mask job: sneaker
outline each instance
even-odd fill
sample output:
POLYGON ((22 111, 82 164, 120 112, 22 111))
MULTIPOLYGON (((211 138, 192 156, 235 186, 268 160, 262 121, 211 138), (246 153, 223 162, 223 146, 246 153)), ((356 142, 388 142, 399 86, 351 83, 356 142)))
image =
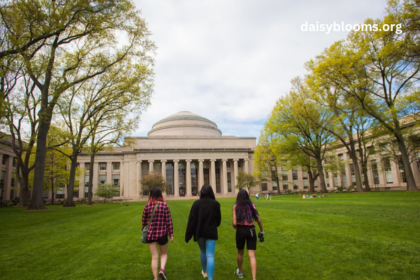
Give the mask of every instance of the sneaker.
POLYGON ((167 277, 166 277, 164 269, 160 269, 159 274, 159 280, 167 280, 167 277))
POLYGON ((243 272, 241 273, 240 274, 239 269, 238 267, 235 273, 239 278, 243 278, 243 272))
POLYGON ((208 277, 208 272, 205 272, 203 271, 201 272, 203 277, 206 278, 208 277))

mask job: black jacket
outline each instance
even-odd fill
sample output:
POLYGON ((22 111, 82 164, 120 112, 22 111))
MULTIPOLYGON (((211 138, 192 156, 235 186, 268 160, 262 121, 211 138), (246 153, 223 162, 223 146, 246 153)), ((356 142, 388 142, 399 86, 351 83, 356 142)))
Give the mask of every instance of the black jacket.
POLYGON ((185 240, 187 244, 194 234, 194 241, 196 241, 200 238, 210 239, 217 240, 218 236, 217 228, 221 222, 221 213, 220 206, 219 202, 208 197, 203 197, 193 203, 190 213, 187 227, 185 236, 185 240))

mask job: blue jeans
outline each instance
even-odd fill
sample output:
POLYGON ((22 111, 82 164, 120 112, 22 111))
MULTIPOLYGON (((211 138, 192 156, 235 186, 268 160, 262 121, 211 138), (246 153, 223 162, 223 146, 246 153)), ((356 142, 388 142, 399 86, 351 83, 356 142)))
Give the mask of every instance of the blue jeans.
POLYGON ((199 238, 197 242, 200 248, 200 258, 203 272, 208 272, 208 280, 213 280, 214 271, 215 267, 215 261, 214 257, 215 251, 216 240, 209 239, 199 238))

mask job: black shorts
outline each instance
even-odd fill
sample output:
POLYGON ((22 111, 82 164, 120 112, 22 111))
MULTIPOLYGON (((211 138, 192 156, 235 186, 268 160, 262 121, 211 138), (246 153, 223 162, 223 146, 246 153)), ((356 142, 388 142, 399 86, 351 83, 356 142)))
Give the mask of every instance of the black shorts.
POLYGON ((168 243, 168 236, 166 233, 165 235, 161 237, 156 240, 147 240, 147 243, 151 243, 156 242, 160 245, 164 245, 168 243))
POLYGON ((245 241, 247 245, 247 250, 256 250, 257 239, 257 235, 255 230, 255 226, 248 226, 238 225, 236 231, 236 246, 238 250, 243 250, 245 246, 245 241))

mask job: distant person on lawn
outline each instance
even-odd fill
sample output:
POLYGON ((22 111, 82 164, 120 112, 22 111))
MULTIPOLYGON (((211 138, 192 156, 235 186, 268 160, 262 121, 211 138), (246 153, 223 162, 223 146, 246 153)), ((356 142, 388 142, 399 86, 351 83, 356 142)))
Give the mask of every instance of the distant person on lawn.
POLYGON ((257 221, 260 229, 258 236, 263 236, 263 226, 255 206, 251 201, 249 197, 248 192, 244 190, 240 190, 238 193, 236 203, 233 207, 233 226, 236 230, 236 246, 238 250, 237 259, 238 268, 235 273, 240 278, 244 278, 242 267, 245 244, 246 242, 251 268, 252 276, 253 280, 256 280, 257 265, 255 253, 257 242, 257 235, 255 229, 254 221, 257 221))
POLYGON ((221 223, 221 215, 220 204, 216 201, 212 186, 205 184, 202 187, 199 193, 200 199, 195 201, 192 206, 189 217, 185 237, 185 241, 188 243, 190 239, 194 236, 194 241, 198 243, 200 250, 200 259, 202 267, 202 274, 204 278, 208 277, 208 280, 213 280, 213 278, 215 267, 215 257, 214 259, 216 241, 218 238, 218 233, 217 228, 221 223))
POLYGON ((151 266, 154 277, 154 279, 167 280, 165 272, 165 268, 167 261, 168 236, 170 237, 170 241, 173 242, 173 225, 169 208, 167 204, 164 201, 161 190, 156 187, 150 190, 149 199, 148 203, 145 205, 142 218, 142 228, 148 225, 152 213, 156 204, 158 204, 154 213, 152 221, 149 227, 147 240, 152 258, 151 266), (158 274, 158 267, 159 253, 158 246, 160 250, 160 254, 161 268, 158 274))

